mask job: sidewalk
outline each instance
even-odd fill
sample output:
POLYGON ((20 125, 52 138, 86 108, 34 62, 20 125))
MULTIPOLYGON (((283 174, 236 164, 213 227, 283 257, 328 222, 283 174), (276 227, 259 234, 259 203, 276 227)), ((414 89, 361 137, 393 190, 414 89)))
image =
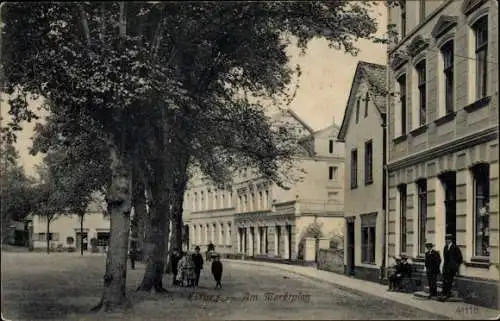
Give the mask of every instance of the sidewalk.
POLYGON ((393 292, 388 292, 386 286, 372 282, 362 280, 331 272, 319 270, 313 267, 309 267, 263 262, 236 260, 224 260, 232 263, 271 267, 299 275, 322 282, 327 282, 347 289, 351 291, 372 295, 377 297, 389 300, 443 316, 455 320, 497 320, 500 314, 500 311, 461 302, 441 302, 430 300, 416 298, 413 294, 393 292))

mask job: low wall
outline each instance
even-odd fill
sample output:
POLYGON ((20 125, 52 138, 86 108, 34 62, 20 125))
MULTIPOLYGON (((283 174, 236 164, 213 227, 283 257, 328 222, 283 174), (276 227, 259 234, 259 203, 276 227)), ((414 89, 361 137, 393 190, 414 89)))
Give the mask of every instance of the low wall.
POLYGON ((318 260, 317 265, 318 269, 323 270, 329 271, 342 274, 344 273, 344 251, 341 249, 319 249, 318 254, 318 260))
POLYGON ((272 257, 263 255, 251 256, 241 253, 235 254, 221 254, 221 258, 231 259, 236 260, 243 260, 256 261, 272 263, 285 264, 291 265, 308 266, 316 266, 316 264, 313 260, 312 262, 301 260, 289 260, 277 257, 272 257))

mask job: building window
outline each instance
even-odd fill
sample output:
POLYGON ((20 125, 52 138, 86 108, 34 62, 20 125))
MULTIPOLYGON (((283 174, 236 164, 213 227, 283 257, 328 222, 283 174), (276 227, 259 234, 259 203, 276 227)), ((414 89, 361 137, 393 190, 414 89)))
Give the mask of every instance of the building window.
POLYGON ((401 135, 406 135, 407 130, 406 111, 406 75, 403 75, 399 77, 397 81, 399 86, 400 100, 400 111, 401 115, 400 122, 401 131, 401 135))
POLYGON ((401 185, 400 187, 399 185, 400 207, 400 233, 401 253, 406 253, 407 249, 407 235, 406 237, 407 231, 407 192, 406 185, 401 185))
POLYGON ((350 186, 351 184, 351 189, 355 189, 357 186, 357 171, 358 171, 357 167, 358 162, 357 161, 357 149, 355 149, 351 151, 351 179, 350 186))
POLYGON ((357 125, 359 121, 360 105, 360 100, 358 97, 356 104, 356 118, 355 120, 356 122, 357 125))
POLYGON ((334 144, 333 140, 330 139, 329 142, 329 153, 332 154, 333 152, 333 142, 334 144))
POLYGON ((418 212, 419 234, 418 238, 419 250, 419 254, 425 253, 426 228, 427 218, 427 184, 426 180, 422 179, 417 182, 418 196, 418 212))
POLYGON ((417 64, 416 69, 418 77, 418 89, 419 105, 418 103, 419 109, 419 119, 418 123, 420 127, 426 124, 426 61, 424 60, 417 64))
POLYGON ((365 180, 365 185, 367 185, 373 183, 373 155, 372 144, 372 140, 365 142, 364 168, 365 180))
POLYGON ((443 47, 442 45, 441 51, 443 59, 444 84, 445 94, 445 110, 446 114, 453 112, 454 108, 454 42, 449 40, 443 47))
POLYGON ((329 180, 332 180, 333 178, 333 168, 331 165, 329 168, 329 180))
POLYGON ((365 95, 365 104, 364 117, 366 118, 368 115, 368 106, 369 98, 368 91, 365 95))
POLYGON ((424 20, 426 15, 426 11, 425 0, 420 0, 419 3, 419 21, 421 24, 424 20))
POLYGON ((362 251, 361 256, 362 263, 369 264, 375 264, 375 256, 376 234, 376 215, 363 215, 361 221, 361 235, 362 251))
POLYGON ((484 16, 477 21, 472 27, 474 31, 475 37, 475 49, 476 71, 476 98, 481 98, 487 96, 487 62, 488 40, 488 17, 484 16))
POLYGON ((406 25, 407 21, 406 16, 406 0, 400 0, 401 20, 401 38, 404 38, 406 35, 406 25))
POLYGON ((472 167, 472 172, 474 180, 474 200, 475 242, 475 256, 481 256, 486 257, 490 255, 489 250, 489 207, 489 184, 490 186, 489 164, 480 164, 472 167))

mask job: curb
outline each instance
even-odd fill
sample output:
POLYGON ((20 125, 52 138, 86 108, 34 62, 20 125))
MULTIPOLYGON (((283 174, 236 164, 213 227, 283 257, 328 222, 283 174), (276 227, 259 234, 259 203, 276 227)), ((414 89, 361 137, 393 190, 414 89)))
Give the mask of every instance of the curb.
MULTIPOLYGON (((440 316, 453 320, 454 318, 448 314, 440 313, 432 309, 421 309, 423 308, 413 306, 410 302, 402 302, 389 298, 379 295, 374 294, 369 292, 351 288, 337 283, 331 280, 326 280, 322 278, 313 276, 296 271, 293 271, 282 267, 275 263, 268 263, 271 264, 276 264, 276 266, 268 266, 271 268, 275 268, 287 272, 301 276, 315 281, 323 282, 336 285, 340 289, 356 294, 361 295, 371 295, 381 299, 383 299, 414 308, 420 310, 440 316)), ((228 260, 226 261, 243 264, 257 265, 261 266, 265 266, 268 264, 260 264, 255 262, 236 260, 228 260)))

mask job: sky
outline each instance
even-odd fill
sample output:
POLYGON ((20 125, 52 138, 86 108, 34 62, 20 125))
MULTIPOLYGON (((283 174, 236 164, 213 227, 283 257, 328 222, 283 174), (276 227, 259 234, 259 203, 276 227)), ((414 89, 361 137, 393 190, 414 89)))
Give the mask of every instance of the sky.
MULTIPOLYGON (((326 40, 320 39, 311 40, 305 55, 300 55, 297 48, 289 48, 290 66, 300 65, 302 72, 300 80, 300 85, 295 98, 289 106, 293 110, 316 131, 329 126, 334 122, 339 125, 341 124, 357 62, 362 61, 381 64, 386 64, 386 50, 384 46, 364 40, 359 41, 357 45, 360 50, 359 54, 355 57, 328 47, 326 40)), ((16 147, 20 154, 22 163, 28 175, 35 175, 35 165, 41 161, 41 155, 31 156, 29 152, 32 142, 34 124, 23 124, 23 131, 19 133, 16 147)), ((384 6, 379 6, 373 14, 377 17, 380 35, 385 32, 386 24, 386 10, 384 6)), ((8 105, 4 95, 0 101, 0 113, 5 120, 8 110, 8 105)), ((40 105, 40 101, 32 101, 31 106, 35 108, 40 105)))

